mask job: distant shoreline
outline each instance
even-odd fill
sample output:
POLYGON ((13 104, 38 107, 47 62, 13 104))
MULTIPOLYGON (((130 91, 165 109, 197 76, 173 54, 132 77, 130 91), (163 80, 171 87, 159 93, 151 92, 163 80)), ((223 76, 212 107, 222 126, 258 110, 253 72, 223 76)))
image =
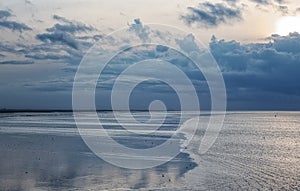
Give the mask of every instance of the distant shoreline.
MULTIPOLYGON (((49 113, 62 112, 60 113, 74 112, 74 110, 66 110, 54 109, 48 110, 44 109, 0 109, 0 113, 24 113, 28 112, 35 113, 49 113)), ((257 111, 262 112, 300 112, 300 110, 272 110, 264 109, 266 110, 260 109, 262 110, 257 109, 257 110, 252 109, 250 110, 228 110, 225 112, 253 112, 257 111)), ((95 110, 98 112, 110 112, 114 111, 123 112, 128 112, 128 110, 95 110)), ((136 109, 138 110, 131 110, 131 112, 149 112, 149 110, 140 110, 136 109)), ((77 110, 77 112, 95 112, 92 110, 77 110)), ((181 111, 182 110, 167 110, 171 112, 181 111)), ((210 110, 201 110, 201 112, 210 112, 210 110)), ((158 110, 156 111, 160 111, 162 110, 158 110)), ((193 112, 192 110, 191 112, 193 112)), ((218 112, 217 110, 216 112, 218 112)))
MULTIPOLYGON (((0 109, 0 113, 22 113, 26 112, 39 113, 45 113, 62 112, 73 112, 74 110, 38 110, 22 109, 2 109, 1 111, 0 109)), ((127 110, 95 110, 98 112, 107 112, 118 111, 122 112, 129 111, 127 110)), ((76 110, 78 112, 94 112, 94 110, 76 110)), ((130 110, 133 112, 147 112, 150 110, 130 110)), ((179 110, 167 110, 170 111, 181 111, 179 110)), ((156 110, 159 111, 161 110, 156 110)))

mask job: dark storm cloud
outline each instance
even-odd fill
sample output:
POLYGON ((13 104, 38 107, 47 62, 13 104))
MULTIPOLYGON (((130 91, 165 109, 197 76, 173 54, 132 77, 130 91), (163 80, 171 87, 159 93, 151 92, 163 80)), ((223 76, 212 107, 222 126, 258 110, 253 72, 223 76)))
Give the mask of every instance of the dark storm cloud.
POLYGON ((201 3, 196 7, 189 7, 187 8, 189 12, 185 15, 182 15, 181 18, 183 21, 189 25, 195 24, 199 24, 204 26, 207 27, 215 27, 221 24, 228 23, 229 23, 236 20, 240 20, 242 19, 242 15, 241 8, 234 6, 230 6, 222 3, 218 3, 214 4, 209 2, 204 2, 206 3, 201 3))
MULTIPOLYGON (((233 100, 241 100, 245 103, 251 104, 256 103, 262 104, 262 109, 265 105, 261 102, 267 101, 272 97, 284 97, 285 94, 286 98, 293 96, 300 98, 300 84, 298 83, 300 80, 300 35, 297 33, 292 33, 287 36, 274 35, 268 39, 271 41, 267 43, 241 44, 235 41, 216 40, 214 37, 210 45, 211 50, 223 73, 228 93, 229 103, 233 100)), ((280 103, 273 103, 278 108, 286 106, 284 98, 281 100, 276 100, 280 103)), ((294 104, 295 108, 299 107, 299 104, 294 104)), ((289 109, 294 105, 289 105, 289 109)))
POLYGON ((11 60, 7 61, 2 61, 1 60, 0 65, 24 65, 33 64, 34 62, 30 60, 11 60))

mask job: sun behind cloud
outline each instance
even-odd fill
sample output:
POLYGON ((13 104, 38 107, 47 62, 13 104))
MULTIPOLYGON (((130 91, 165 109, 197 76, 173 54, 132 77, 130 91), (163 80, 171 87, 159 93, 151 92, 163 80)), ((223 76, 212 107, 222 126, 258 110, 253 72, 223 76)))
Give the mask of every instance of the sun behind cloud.
POLYGON ((292 32, 299 32, 300 34, 300 16, 284 16, 286 17, 282 17, 277 21, 276 26, 276 33, 280 35, 287 35, 292 32))

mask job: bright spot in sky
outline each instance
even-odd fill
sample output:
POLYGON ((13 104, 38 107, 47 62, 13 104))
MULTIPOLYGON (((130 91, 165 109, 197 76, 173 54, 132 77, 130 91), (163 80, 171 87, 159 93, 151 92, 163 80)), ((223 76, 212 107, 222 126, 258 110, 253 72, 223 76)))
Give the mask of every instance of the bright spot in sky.
POLYGON ((280 35, 287 35, 291 32, 299 32, 300 34, 300 16, 287 16, 279 19, 276 24, 276 33, 280 35))

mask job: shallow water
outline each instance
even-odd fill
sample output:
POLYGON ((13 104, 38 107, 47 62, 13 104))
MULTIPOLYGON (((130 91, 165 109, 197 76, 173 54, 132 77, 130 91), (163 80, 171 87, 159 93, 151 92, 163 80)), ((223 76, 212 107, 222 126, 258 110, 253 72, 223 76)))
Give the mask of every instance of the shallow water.
MULTIPOLYGON (((181 148, 182 152, 174 159, 160 166, 144 170, 132 170, 116 167, 104 161, 91 152, 79 135, 75 125, 72 113, 0 113, 0 190, 128 190, 132 189, 159 190, 231 190, 235 189, 242 190, 248 189, 255 190, 300 190, 300 112, 229 112, 226 116, 224 125, 216 141, 207 153, 201 155, 198 153, 199 141, 203 135, 204 131, 200 129, 191 143, 188 147, 181 148)), ((180 116, 176 111, 171 113, 160 129, 162 133, 154 136, 141 135, 137 136, 127 133, 116 123, 111 112, 102 112, 98 114, 104 123, 106 128, 118 142, 132 148, 148 148, 160 144, 169 138, 169 133, 175 129, 180 116)), ((147 112, 134 112, 135 118, 140 121, 145 121, 150 118, 147 112)), ((135 130, 147 130, 151 125, 137 126, 128 122, 135 130)), ((160 119, 161 114, 155 113, 153 125, 160 119)), ((126 121, 127 113, 118 113, 126 121)), ((209 115, 200 116, 204 121, 208 119, 209 115)), ((181 135, 178 140, 185 139, 181 135)))

